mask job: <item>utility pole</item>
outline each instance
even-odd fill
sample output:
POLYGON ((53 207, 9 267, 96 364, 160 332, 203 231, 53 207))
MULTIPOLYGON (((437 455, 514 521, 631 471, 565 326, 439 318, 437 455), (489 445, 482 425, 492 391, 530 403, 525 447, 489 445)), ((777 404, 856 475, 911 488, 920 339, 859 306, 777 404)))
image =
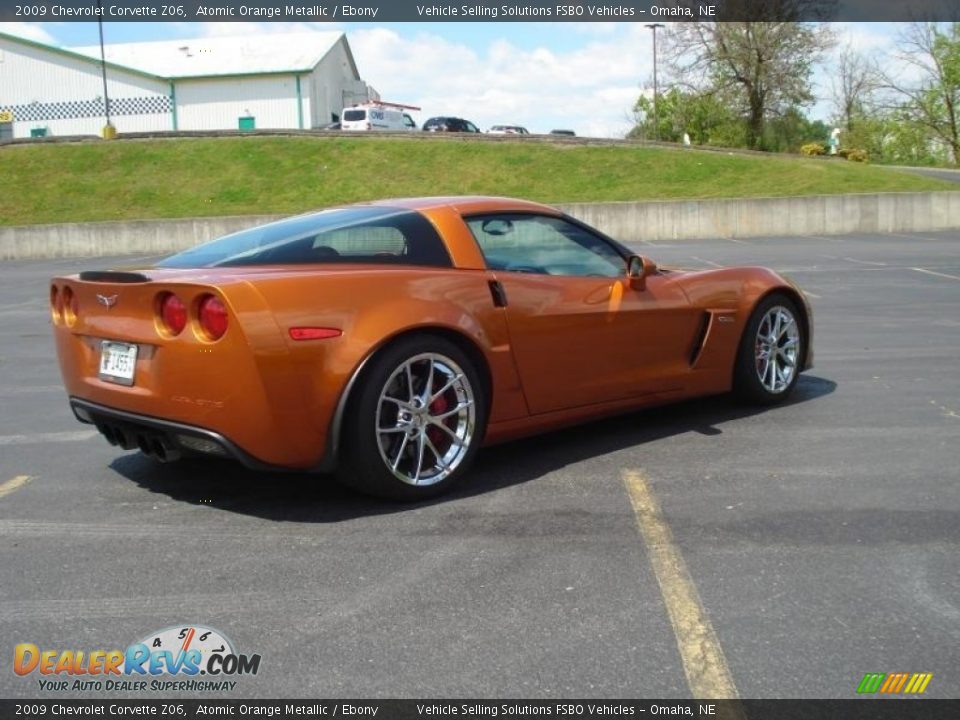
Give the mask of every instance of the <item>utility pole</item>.
POLYGON ((666 27, 663 24, 657 23, 646 24, 645 27, 652 30, 653 36, 653 77, 654 81, 653 96, 654 120, 655 138, 658 142, 660 138, 659 131, 659 123, 657 99, 658 94, 657 71, 657 29, 666 27))

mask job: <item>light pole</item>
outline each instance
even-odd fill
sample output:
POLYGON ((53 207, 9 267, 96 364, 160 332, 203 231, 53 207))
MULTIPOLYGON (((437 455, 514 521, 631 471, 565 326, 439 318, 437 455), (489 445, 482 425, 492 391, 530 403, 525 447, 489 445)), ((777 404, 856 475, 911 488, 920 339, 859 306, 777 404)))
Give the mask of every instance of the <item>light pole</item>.
POLYGON ((97 0, 98 16, 98 24, 101 59, 101 69, 103 85, 104 108, 106 124, 102 132, 104 139, 112 139, 115 135, 115 130, 111 124, 109 110, 109 101, 107 85, 103 28, 103 11, 102 0, 97 0))
POLYGON ((645 27, 652 30, 653 36, 653 77, 654 81, 653 96, 654 120, 655 139, 659 142, 659 123, 657 103, 658 88, 657 79, 657 29, 666 27, 663 24, 657 23, 646 24, 645 27))

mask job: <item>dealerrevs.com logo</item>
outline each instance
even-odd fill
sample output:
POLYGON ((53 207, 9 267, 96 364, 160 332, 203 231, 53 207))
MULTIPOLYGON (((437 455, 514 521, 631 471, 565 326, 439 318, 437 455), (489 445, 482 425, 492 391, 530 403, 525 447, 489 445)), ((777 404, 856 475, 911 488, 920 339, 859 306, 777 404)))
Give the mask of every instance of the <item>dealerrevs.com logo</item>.
POLYGON ((262 657, 258 654, 241 654, 236 652, 231 641, 218 631, 208 627, 195 625, 170 627, 151 634, 121 650, 42 649, 34 643, 21 643, 15 646, 13 670, 18 676, 36 677, 40 691, 231 691, 237 686, 237 676, 257 675, 262 657))

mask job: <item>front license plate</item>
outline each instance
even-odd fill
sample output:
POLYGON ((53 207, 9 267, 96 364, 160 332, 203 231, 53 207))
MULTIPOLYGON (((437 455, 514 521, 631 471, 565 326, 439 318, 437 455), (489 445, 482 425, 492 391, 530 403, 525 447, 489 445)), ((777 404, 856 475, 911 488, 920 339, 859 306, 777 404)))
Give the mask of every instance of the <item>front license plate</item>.
POLYGON ((134 344, 123 343, 110 341, 102 341, 101 346, 100 371, 99 375, 102 380, 127 385, 133 385, 136 365, 138 346, 134 344))

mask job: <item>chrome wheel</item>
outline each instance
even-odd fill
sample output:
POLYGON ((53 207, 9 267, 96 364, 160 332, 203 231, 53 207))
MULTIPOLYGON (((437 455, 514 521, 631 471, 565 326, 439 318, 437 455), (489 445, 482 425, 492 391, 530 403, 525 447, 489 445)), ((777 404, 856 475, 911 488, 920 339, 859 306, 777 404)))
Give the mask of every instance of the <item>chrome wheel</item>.
POLYGON ((781 305, 775 305, 768 310, 759 323, 755 341, 755 367, 758 380, 765 390, 772 394, 782 393, 790 387, 797 370, 800 348, 800 331, 796 319, 790 309, 781 305))
POLYGON ((473 387, 465 372, 456 362, 438 353, 421 353, 406 360, 390 374, 380 394, 375 419, 379 453, 389 472, 404 483, 417 486, 433 485, 444 480, 463 462, 473 442, 476 424, 476 399, 473 387))

